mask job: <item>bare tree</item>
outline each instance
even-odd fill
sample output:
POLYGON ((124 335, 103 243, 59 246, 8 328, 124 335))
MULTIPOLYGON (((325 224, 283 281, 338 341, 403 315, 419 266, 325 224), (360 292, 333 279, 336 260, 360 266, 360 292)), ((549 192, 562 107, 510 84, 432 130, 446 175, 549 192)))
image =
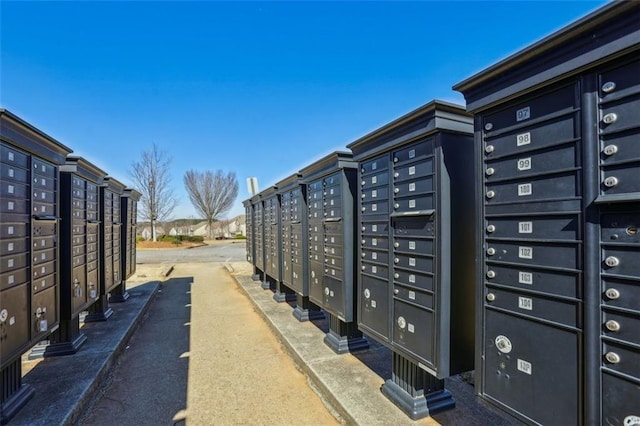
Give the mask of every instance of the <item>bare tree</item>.
POLYGON ((190 199, 194 207, 203 217, 207 221, 208 225, 209 238, 212 238, 212 224, 223 214, 230 210, 238 195, 238 182, 234 172, 230 172, 225 176, 221 170, 214 172, 209 171, 202 172, 191 170, 186 172, 184 179, 185 186, 190 199))
POLYGON ((150 222, 153 241, 157 241, 156 228, 156 222, 161 222, 169 218, 177 204, 177 200, 173 190, 170 186, 171 181, 170 170, 171 158, 164 151, 159 151, 157 146, 153 144, 152 148, 143 152, 141 160, 133 163, 129 173, 134 183, 135 189, 142 194, 139 203, 139 215, 142 220, 147 220, 150 222))

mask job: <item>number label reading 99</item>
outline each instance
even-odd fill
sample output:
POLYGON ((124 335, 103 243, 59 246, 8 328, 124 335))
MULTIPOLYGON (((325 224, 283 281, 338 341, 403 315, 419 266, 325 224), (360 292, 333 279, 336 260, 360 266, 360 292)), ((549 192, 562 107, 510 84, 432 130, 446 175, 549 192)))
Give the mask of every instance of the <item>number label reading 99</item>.
POLYGON ((530 170, 531 168, 531 157, 527 157, 529 158, 522 158, 517 160, 517 169, 520 171, 530 170))

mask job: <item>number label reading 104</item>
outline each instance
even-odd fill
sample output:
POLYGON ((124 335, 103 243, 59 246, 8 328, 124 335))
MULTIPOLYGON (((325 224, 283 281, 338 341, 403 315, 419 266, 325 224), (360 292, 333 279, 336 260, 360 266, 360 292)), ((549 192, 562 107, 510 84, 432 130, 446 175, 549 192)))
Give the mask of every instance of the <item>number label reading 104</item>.
POLYGON ((520 297, 518 299, 518 306, 520 309, 529 310, 533 310, 532 302, 532 298, 520 297))
POLYGON ((519 134, 516 136, 517 146, 522 146, 527 145, 531 143, 531 137, 530 132, 526 132, 526 133, 519 134))

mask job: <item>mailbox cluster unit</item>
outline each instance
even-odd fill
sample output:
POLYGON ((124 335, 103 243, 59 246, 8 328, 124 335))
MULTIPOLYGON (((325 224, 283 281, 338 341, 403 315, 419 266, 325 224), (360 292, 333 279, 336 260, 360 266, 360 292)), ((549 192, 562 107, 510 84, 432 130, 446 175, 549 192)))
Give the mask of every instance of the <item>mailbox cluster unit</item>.
POLYGON ((31 356, 51 356, 74 354, 87 339, 80 329, 80 312, 93 310, 96 305, 109 306, 105 296, 110 293, 115 303, 118 296, 126 293, 124 280, 135 272, 135 227, 136 203, 141 195, 118 184, 120 190, 104 198, 104 194, 114 181, 103 171, 83 158, 71 156, 70 149, 5 109, 0 109, 0 291, 0 423, 5 424, 33 396, 33 389, 22 383, 21 356, 33 348, 31 356), (120 226, 121 217, 126 217, 126 226, 120 226), (120 211, 122 198, 124 211, 120 211), (123 278, 120 271, 127 271, 123 278))
POLYGON ((245 202, 249 223, 248 258, 258 279, 269 276, 280 284, 279 291, 295 291, 301 311, 320 308, 330 315, 331 329, 324 341, 338 352, 367 346, 362 333, 393 350, 392 376, 380 390, 413 419, 455 406, 441 379, 475 368, 475 391, 483 400, 516 419, 529 424, 575 424, 640 425, 640 125, 640 2, 613 2, 453 87, 467 99, 466 108, 436 100, 347 145, 351 152, 337 152, 318 161, 245 202), (268 201, 280 209, 280 277, 269 271, 275 226, 268 201))
POLYGON ((476 393, 523 421, 535 424, 640 425, 640 172, 640 2, 614 2, 453 87, 466 97, 467 109, 475 115, 478 209, 478 324, 476 370, 476 393))

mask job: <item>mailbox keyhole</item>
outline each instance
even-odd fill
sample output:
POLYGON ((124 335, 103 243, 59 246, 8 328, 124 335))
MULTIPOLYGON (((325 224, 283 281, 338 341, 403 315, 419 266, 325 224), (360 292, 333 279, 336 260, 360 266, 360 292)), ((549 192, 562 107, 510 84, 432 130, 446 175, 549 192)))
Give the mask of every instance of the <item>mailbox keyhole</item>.
POLYGON ((637 227, 633 226, 629 226, 628 228, 627 226, 626 232, 628 235, 633 236, 637 235, 638 230, 637 227))

